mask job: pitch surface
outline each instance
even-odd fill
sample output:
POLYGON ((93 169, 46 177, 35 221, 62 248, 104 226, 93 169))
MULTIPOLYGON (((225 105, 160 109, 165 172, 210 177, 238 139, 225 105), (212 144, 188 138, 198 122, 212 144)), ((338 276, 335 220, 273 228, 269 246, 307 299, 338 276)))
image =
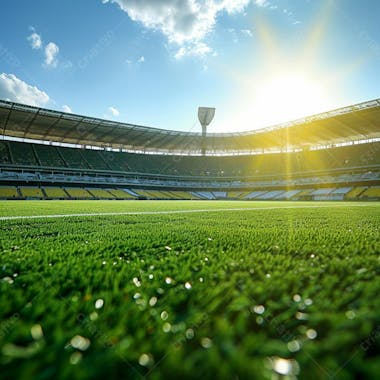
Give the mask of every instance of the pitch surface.
POLYGON ((286 374, 293 378, 326 379, 374 378, 379 372, 380 274, 380 205, 376 203, 337 203, 150 201, 21 202, 0 202, 0 217, 34 216, 38 218, 1 220, 0 317, 1 374, 7 378, 65 379, 114 378, 235 378, 269 378, 286 374))

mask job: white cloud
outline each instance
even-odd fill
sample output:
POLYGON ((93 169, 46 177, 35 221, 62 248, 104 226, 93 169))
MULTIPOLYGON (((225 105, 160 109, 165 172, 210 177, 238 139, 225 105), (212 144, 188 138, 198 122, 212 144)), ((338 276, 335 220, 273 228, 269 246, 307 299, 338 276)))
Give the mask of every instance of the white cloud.
MULTIPOLYGON (((57 67, 58 63, 58 59, 57 56, 59 52, 59 46, 53 42, 49 42, 44 48, 44 54, 45 58, 44 61, 45 66, 52 67, 57 67)), ((32 25, 29 29, 33 32, 26 38, 30 43, 31 49, 42 49, 43 45, 41 35, 38 34, 32 25)), ((69 68, 73 66, 71 61, 66 61, 61 63, 61 67, 65 69, 69 68)))
POLYGON ((59 52, 59 48, 54 42, 50 42, 46 45, 45 50, 45 63, 47 66, 56 67, 58 63, 58 61, 57 56, 59 52))
POLYGON ((207 54, 212 52, 212 49, 206 44, 202 42, 197 42, 192 44, 188 44, 179 48, 175 55, 175 59, 180 59, 185 56, 203 56, 207 54))
POLYGON ((112 115, 114 117, 118 117, 120 114, 119 110, 112 106, 111 105, 108 109, 112 115))
POLYGON ((67 105, 63 105, 62 108, 64 112, 68 113, 72 113, 72 109, 67 105))
MULTIPOLYGON (((205 51, 205 44, 204 39, 214 28, 218 14, 224 12, 229 14, 242 12, 251 0, 108 0, 102 0, 103 3, 110 2, 118 4, 121 9, 126 12, 132 20, 140 23, 146 28, 159 31, 168 39, 169 43, 179 46, 176 56, 193 55, 197 51, 205 51)), ((209 47, 208 52, 213 51, 209 47)))
POLYGON ((255 4, 260 7, 266 7, 270 5, 268 0, 255 0, 255 4))
POLYGON ((145 62, 145 58, 146 57, 142 56, 138 59, 138 63, 142 63, 145 62))
POLYGON ((42 46, 42 40, 40 35, 34 31, 34 29, 33 28, 33 33, 27 37, 27 39, 30 43, 30 45, 32 48, 33 49, 40 49, 42 46))
POLYGON ((36 87, 30 85, 18 78, 13 74, 2 73, 0 76, 0 98, 5 99, 9 99, 10 101, 41 107, 45 106, 49 102, 50 98, 47 94, 36 87))
POLYGON ((253 35, 251 30, 247 29, 243 29, 242 28, 241 33, 249 37, 253 37, 251 36, 253 35))

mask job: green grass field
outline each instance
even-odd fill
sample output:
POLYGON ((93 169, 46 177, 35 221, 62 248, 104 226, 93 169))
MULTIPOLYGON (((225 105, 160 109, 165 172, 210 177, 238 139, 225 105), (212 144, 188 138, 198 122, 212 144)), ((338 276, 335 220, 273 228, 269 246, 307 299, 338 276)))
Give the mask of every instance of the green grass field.
POLYGON ((7 379, 217 379, 375 379, 380 373, 380 203, 357 203, 177 201, 2 201, 0 205, 0 379, 7 379), (99 213, 103 215, 69 215, 99 213), (9 219, 18 216, 35 217, 9 219))

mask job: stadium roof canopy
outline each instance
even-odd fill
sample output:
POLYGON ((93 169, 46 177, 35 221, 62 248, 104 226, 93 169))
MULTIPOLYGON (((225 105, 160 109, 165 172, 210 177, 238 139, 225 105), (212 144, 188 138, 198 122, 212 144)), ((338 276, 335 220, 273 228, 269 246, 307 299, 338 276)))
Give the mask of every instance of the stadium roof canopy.
MULTIPOLYGON (((111 121, 41 108, 0 100, 0 121, 1 135, 6 136, 27 139, 40 140, 70 144, 104 147, 134 151, 188 154, 200 154, 202 147, 202 137, 201 133, 173 131, 111 121)), ((228 154, 269 150, 279 150, 301 148, 312 146, 338 144, 350 141, 371 139, 380 137, 380 99, 370 101, 319 114, 294 121, 255 131, 231 133, 211 133, 207 135, 204 144, 208 154, 228 154)))

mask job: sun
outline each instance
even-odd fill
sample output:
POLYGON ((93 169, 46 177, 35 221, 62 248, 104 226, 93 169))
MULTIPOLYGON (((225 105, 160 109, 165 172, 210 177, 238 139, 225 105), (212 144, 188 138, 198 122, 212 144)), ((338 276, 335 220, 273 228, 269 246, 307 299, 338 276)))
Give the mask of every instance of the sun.
POLYGON ((253 81, 249 90, 251 101, 251 105, 246 112, 248 117, 255 120, 259 124, 264 126, 289 121, 319 112, 329 107, 331 103, 330 92, 321 78, 311 74, 303 73, 301 69, 294 72, 290 71, 285 71, 277 73, 267 74, 262 81, 253 81))
POLYGON ((226 125, 226 130, 232 126, 238 126, 240 130, 254 130, 292 121, 311 115, 330 110, 334 107, 336 96, 328 78, 300 65, 297 67, 294 63, 285 65, 280 70, 275 66, 267 68, 246 79, 244 84, 241 89, 242 96, 237 103, 231 108, 237 111, 233 113, 233 119, 228 121, 226 125))
POLYGON ((322 7, 320 13, 309 28, 305 30, 305 37, 297 50, 293 49, 285 50, 281 43, 276 28, 263 18, 254 21, 258 39, 252 47, 252 69, 242 72, 235 70, 226 70, 225 74, 233 78, 240 96, 233 98, 228 105, 221 111, 226 118, 220 129, 224 131, 238 130, 243 131, 259 129, 285 123, 340 107, 344 105, 344 95, 341 91, 343 79, 359 66, 348 62, 346 67, 340 67, 339 72, 323 69, 324 65, 320 64, 322 57, 320 50, 328 35, 332 7, 326 2, 322 7))

